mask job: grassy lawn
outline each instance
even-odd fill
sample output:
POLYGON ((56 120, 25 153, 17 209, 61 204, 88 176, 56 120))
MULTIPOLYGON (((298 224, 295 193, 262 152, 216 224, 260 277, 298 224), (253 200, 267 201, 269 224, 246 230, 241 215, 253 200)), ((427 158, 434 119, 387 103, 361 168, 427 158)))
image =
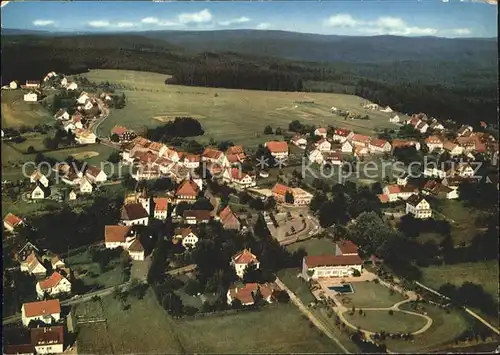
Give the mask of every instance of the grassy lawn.
MULTIPOLYGON (((424 312, 434 320, 431 326, 426 332, 415 336, 412 342, 407 342, 400 340, 387 340, 386 343, 389 349, 393 351, 416 352, 421 352, 435 350, 444 346, 452 342, 466 330, 467 330, 469 322, 466 315, 460 311, 452 310, 448 313, 441 308, 428 304, 424 304, 424 310, 419 312, 424 312)), ((409 304, 403 304, 400 309, 414 311, 409 304)))
POLYGON ((222 316, 201 318, 194 320, 182 320, 176 322, 176 329, 187 352, 192 353, 281 353, 330 352, 337 353, 341 352, 330 339, 322 335, 313 326, 312 328, 293 304, 286 305, 274 305, 257 312, 245 312, 222 316))
POLYGON ((307 240, 292 244, 286 247, 290 252, 294 252, 301 248, 305 249, 308 255, 319 255, 334 254, 336 250, 336 245, 331 239, 325 238, 319 239, 313 238, 307 240))
POLYGON ((354 293, 339 297, 346 307, 350 308, 353 306, 357 308, 385 308, 390 307, 396 303, 405 299, 405 297, 399 293, 395 292, 392 295, 387 287, 376 283, 364 281, 362 282, 351 283, 354 290, 354 293))
POLYGON ((242 90, 165 85, 166 75, 151 73, 117 70, 94 70, 83 75, 95 82, 108 81, 126 86, 127 106, 120 110, 112 110, 111 114, 100 127, 101 134, 107 134, 114 125, 121 124, 140 131, 145 127, 154 127, 178 116, 191 116, 199 119, 205 130, 205 135, 198 140, 203 141, 212 138, 216 140, 229 140, 248 146, 255 146, 269 139, 263 132, 265 126, 270 123, 275 127, 287 128, 290 121, 297 119, 305 123, 339 126, 355 130, 360 133, 373 133, 375 128, 395 128, 396 126, 388 121, 389 114, 362 109, 361 105, 367 101, 357 96, 338 94, 281 92, 242 90), (361 115, 368 114, 371 120, 351 120, 347 121, 342 117, 330 112, 332 106, 345 110, 357 110, 361 115), (315 101, 311 104, 301 104, 296 101, 315 101))
POLYGON ((119 258, 113 259, 107 266, 104 272, 100 271, 99 263, 93 263, 91 254, 88 250, 84 250, 75 255, 71 255, 65 259, 70 268, 82 275, 81 279, 82 279, 85 285, 98 285, 104 287, 102 288, 110 287, 121 284, 123 280, 121 269, 119 265, 119 258))
POLYGON ((231 315, 203 317, 192 319, 173 320, 159 306, 150 289, 142 301, 129 296, 130 309, 126 311, 122 310, 119 302, 110 296, 102 299, 104 312, 107 318, 107 328, 101 325, 80 326, 78 337, 79 350, 83 353, 212 353, 301 352, 341 352, 328 338, 320 335, 315 329, 310 327, 293 305, 274 305, 257 312, 243 312, 231 315))
POLYGON ((477 228, 474 223, 476 219, 484 214, 482 211, 462 205, 464 204, 460 201, 456 200, 443 200, 435 199, 432 204, 432 208, 437 212, 435 218, 444 218, 443 214, 448 220, 452 219, 455 223, 450 222, 452 228, 451 233, 455 245, 468 244, 478 232, 477 228))
POLYGON ((53 122, 53 118, 47 110, 40 103, 34 103, 24 102, 23 98, 25 91, 23 90, 2 90, 2 98, 1 109, 2 113, 1 122, 3 128, 18 128, 24 125, 29 126, 53 122))
POLYGON ((294 293, 298 296, 305 305, 307 305, 315 300, 315 298, 311 292, 310 293, 309 287, 305 280, 301 278, 295 277, 300 273, 300 269, 291 269, 284 269, 279 271, 278 274, 279 279, 294 293))
POLYGON ((391 316, 388 311, 384 310, 385 311, 365 311, 366 316, 359 315, 357 311, 353 315, 349 315, 346 311, 343 316, 352 324, 356 326, 360 326, 362 329, 375 332, 383 331, 390 332, 413 332, 418 330, 425 326, 426 322, 424 318, 418 316, 395 311, 391 316))
MULTIPOLYGON (((463 263, 451 265, 436 266, 432 266, 425 268, 421 268, 422 274, 422 283, 427 286, 436 289, 447 283, 453 284, 460 287, 464 282, 472 282, 481 285, 487 293, 491 295, 494 301, 498 304, 498 290, 499 268, 498 263, 495 259, 490 261, 485 261, 469 263, 463 263)), ((500 324, 498 317, 490 316, 478 311, 484 317, 497 326, 500 324)))

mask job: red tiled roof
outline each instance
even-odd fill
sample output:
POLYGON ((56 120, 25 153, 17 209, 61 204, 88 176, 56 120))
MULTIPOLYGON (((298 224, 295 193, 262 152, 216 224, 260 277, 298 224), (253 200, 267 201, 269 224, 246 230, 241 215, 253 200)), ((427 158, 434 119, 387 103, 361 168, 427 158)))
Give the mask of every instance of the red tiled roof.
POLYGON ((3 350, 3 354, 9 355, 26 354, 34 354, 35 350, 34 345, 30 344, 21 344, 17 345, 4 345, 3 350))
POLYGON ((287 142, 281 141, 270 141, 266 143, 266 146, 270 152, 275 153, 289 152, 288 151, 288 146, 287 142))
POLYGON ((393 148, 402 147, 414 146, 418 143, 416 141, 408 140, 394 139, 391 144, 393 148))
POLYGON ((196 197, 200 191, 199 187, 194 181, 190 180, 184 180, 177 190, 176 193, 177 196, 189 196, 196 197))
POLYGON ((276 183, 272 189, 272 193, 280 195, 285 195, 287 191, 290 191, 291 193, 291 189, 287 186, 279 183, 276 183))
POLYGON ((58 299, 54 299, 52 300, 48 300, 37 302, 32 302, 23 304, 25 316, 28 317, 33 317, 47 315, 61 313, 61 308, 60 303, 58 299))
POLYGON ((49 345, 64 344, 64 332, 62 326, 53 326, 50 327, 31 328, 31 342, 33 346, 49 345))
POLYGON ((371 137, 365 135, 357 134, 353 134, 351 141, 359 142, 367 144, 365 143, 368 143, 370 141, 371 137))
POLYGON ((129 220, 127 221, 135 220, 143 218, 148 217, 148 213, 140 203, 134 203, 130 204, 127 204, 122 207, 121 218, 123 220, 129 220))
POLYGON ((338 243, 337 244, 342 254, 351 254, 358 253, 358 246, 351 241, 349 240, 345 240, 338 243))
POLYGON ((383 194, 378 194, 377 196, 379 199, 381 203, 385 203, 389 202, 389 197, 387 195, 383 194))
POLYGON ((277 289, 277 285, 269 283, 263 284, 252 283, 248 283, 243 286, 231 288, 229 291, 231 298, 240 300, 244 304, 252 304, 254 301, 254 296, 258 289, 265 300, 272 295, 273 291, 277 289))
POLYGON ((227 149, 226 153, 227 155, 234 154, 240 155, 241 154, 245 154, 244 151, 243 146, 239 145, 235 146, 232 146, 227 149))
POLYGON ((391 184, 393 185, 387 185, 386 187, 390 195, 391 194, 399 194, 401 191, 400 186, 395 184, 391 184))
POLYGON ((211 159, 219 159, 223 154, 224 153, 216 149, 211 148, 207 148, 203 151, 202 156, 203 157, 211 159))
POLYGON ((442 143, 442 141, 440 137, 436 136, 430 136, 425 139, 426 144, 427 143, 432 144, 437 144, 442 143))
POLYGON ((321 127, 316 129, 318 130, 317 131, 322 134, 327 133, 327 130, 325 128, 321 127))
POLYGON ((96 177, 103 171, 98 168, 94 166, 91 165, 90 164, 85 172, 94 177, 96 177))
POLYGON ((153 198, 153 200, 155 207, 154 206, 155 211, 163 211, 168 210, 169 203, 169 199, 164 197, 160 198, 153 198))
POLYGON ((233 262, 237 264, 249 264, 253 262, 258 262, 258 258, 247 249, 244 249, 244 250, 238 253, 232 257, 233 262))
POLYGON ((43 290, 49 289, 54 287, 58 285, 59 283, 63 278, 63 276, 58 272, 53 272, 51 276, 48 278, 44 280, 39 282, 40 288, 43 290))
POLYGON ((380 139, 373 139, 370 141, 370 145, 377 147, 382 148, 388 143, 386 140, 380 139))
POLYGON ((308 268, 313 268, 321 266, 331 266, 354 265, 361 265, 363 261, 358 255, 321 255, 317 256, 305 256, 305 262, 308 268))
POLYGON ((191 233, 194 233, 192 229, 189 227, 185 227, 187 228, 176 228, 174 231, 174 236, 176 236, 180 235, 184 238, 185 237, 191 233))
POLYGON ((24 222, 23 221, 23 220, 17 216, 11 213, 9 213, 5 216, 4 221, 5 222, 12 227, 15 227, 24 222))
POLYGON ((334 132, 334 134, 342 137, 347 137, 351 132, 350 130, 344 129, 335 129, 334 132))
POLYGON ((450 141, 448 141, 443 144, 443 148, 447 150, 451 150, 450 151, 457 147, 457 144, 454 143, 450 141))
POLYGON ((106 225, 105 228, 105 242, 113 243, 114 242, 125 242, 127 236, 130 232, 132 227, 130 226, 110 225, 106 225))
POLYGON ((114 126, 112 130, 111 131, 112 134, 122 135, 128 131, 126 127, 120 126, 114 126))
POLYGON ((223 220, 225 219, 232 214, 233 214, 233 212, 230 207, 229 205, 224 208, 224 209, 220 211, 219 216, 220 219, 223 220))

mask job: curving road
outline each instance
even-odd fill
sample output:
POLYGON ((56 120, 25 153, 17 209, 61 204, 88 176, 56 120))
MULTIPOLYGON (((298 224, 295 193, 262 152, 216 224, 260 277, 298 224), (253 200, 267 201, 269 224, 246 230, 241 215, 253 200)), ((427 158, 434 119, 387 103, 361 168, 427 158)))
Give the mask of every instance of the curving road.
POLYGON ((101 113, 99 117, 93 122, 89 125, 89 130, 93 132, 97 137, 101 139, 105 137, 99 137, 98 132, 98 128, 101 123, 109 116, 109 109, 100 99, 96 98, 95 98, 97 102, 99 109, 101 113))

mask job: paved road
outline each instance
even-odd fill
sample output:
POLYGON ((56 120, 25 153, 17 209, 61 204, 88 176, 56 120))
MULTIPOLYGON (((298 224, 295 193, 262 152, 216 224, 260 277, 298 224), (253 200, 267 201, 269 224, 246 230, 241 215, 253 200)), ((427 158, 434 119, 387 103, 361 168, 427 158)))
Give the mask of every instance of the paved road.
POLYGON ((93 132, 96 136, 100 138, 97 131, 100 124, 109 116, 109 112, 110 112, 107 106, 100 99, 96 98, 95 98, 98 104, 99 109, 101 113, 101 114, 98 119, 97 119, 89 125, 89 130, 93 132))
POLYGON ((281 288, 286 291, 289 296, 291 301, 298 307, 300 311, 308 317, 311 322, 327 336, 335 342, 340 348, 344 353, 348 354, 350 353, 334 335, 330 332, 328 328, 324 326, 322 322, 321 322, 311 313, 297 296, 289 289, 286 286, 279 278, 276 278, 276 284, 281 288))

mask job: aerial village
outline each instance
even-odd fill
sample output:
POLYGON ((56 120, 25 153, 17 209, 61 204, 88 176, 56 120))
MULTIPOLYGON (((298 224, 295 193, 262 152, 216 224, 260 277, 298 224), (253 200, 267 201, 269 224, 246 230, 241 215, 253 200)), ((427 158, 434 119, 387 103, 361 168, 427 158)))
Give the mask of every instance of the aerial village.
MULTIPOLYGON (((375 157, 398 160, 397 152, 408 148, 425 152, 425 156, 446 157, 442 164, 423 169, 418 186, 408 173, 385 180, 377 196, 382 205, 398 206, 400 213, 418 219, 434 218, 432 202, 434 198, 451 200, 460 198, 460 185, 466 182, 476 184, 483 178, 499 187, 495 174, 478 177, 474 164, 476 158, 493 159, 498 155, 498 143, 492 134, 474 131, 469 125, 453 130, 445 128, 446 124, 423 113, 413 114, 404 120, 389 107, 382 108, 370 103, 366 108, 387 113, 389 121, 396 124, 399 130, 417 131, 423 139, 407 138, 384 139, 378 136, 368 136, 340 127, 316 127, 313 132, 295 132, 286 141, 270 140, 263 145, 264 155, 274 158, 275 165, 263 166, 241 145, 231 145, 224 152, 213 146, 206 146, 201 154, 184 152, 165 143, 152 141, 123 126, 115 126, 106 137, 97 137, 96 128, 106 117, 110 108, 106 103, 113 99, 107 94, 97 96, 83 91, 75 96, 75 113, 71 115, 65 110, 60 110, 54 118, 75 135, 78 144, 104 144, 114 147, 119 152, 120 164, 131 169, 136 188, 125 197, 117 223, 103 226, 97 245, 100 249, 124 251, 133 265, 149 265, 155 253, 150 246, 146 246, 142 230, 157 221, 173 223, 172 232, 162 238, 183 252, 192 253, 206 237, 205 226, 214 225, 241 235, 250 232, 261 215, 273 237, 283 246, 333 229, 320 227, 318 215, 308 210, 315 193, 307 187, 277 177, 271 187, 268 182, 294 157, 304 158, 317 169, 325 166, 341 170, 345 164, 360 164, 375 157), (232 196, 248 195, 256 204, 271 203, 276 207, 261 213, 249 207, 237 209, 227 203, 221 205, 221 198, 212 186, 222 186, 229 189, 232 196), (161 179, 171 179, 173 188, 151 193, 141 184, 161 179), (211 202, 209 208, 200 205, 200 199, 211 202)), ((64 258, 27 240, 14 254, 21 272, 32 276, 37 299, 23 304, 19 310, 21 326, 16 330, 27 334, 25 343, 7 345, 4 354, 31 354, 62 353, 67 351, 68 324, 71 317, 63 308, 80 302, 82 298, 99 297, 103 291, 76 294, 72 288, 75 278, 71 262, 64 258)), ((378 260, 376 256, 357 252, 360 248, 352 240, 336 238, 335 253, 317 255, 309 254, 303 257, 299 277, 310 283, 318 282, 314 294, 323 299, 327 293, 340 309, 346 309, 335 296, 345 292, 345 286, 367 276, 365 262, 378 260)), ((52 198, 60 185, 69 187, 69 194, 57 196, 59 203, 71 203, 95 194, 120 178, 108 176, 102 167, 87 164, 82 168, 67 162, 55 162, 50 175, 36 168, 29 177, 29 188, 25 204, 52 198)), ((248 282, 250 273, 261 268, 261 256, 248 246, 230 256, 229 264, 236 276, 235 282, 225 290, 227 305, 253 306, 258 302, 274 303, 288 291, 280 281, 248 282)), ((27 90, 24 101, 37 102, 43 83, 56 81, 62 89, 78 92, 78 83, 68 81, 64 75, 51 72, 41 82, 27 81, 21 88, 27 90)), ((29 228, 29 219, 10 213, 3 220, 6 235, 13 237, 23 228, 29 228)), ((13 81, 7 89, 15 90, 19 85, 13 81)), ((346 119, 356 119, 347 111, 346 119)), ((332 112, 340 111, 332 106, 332 112)))

